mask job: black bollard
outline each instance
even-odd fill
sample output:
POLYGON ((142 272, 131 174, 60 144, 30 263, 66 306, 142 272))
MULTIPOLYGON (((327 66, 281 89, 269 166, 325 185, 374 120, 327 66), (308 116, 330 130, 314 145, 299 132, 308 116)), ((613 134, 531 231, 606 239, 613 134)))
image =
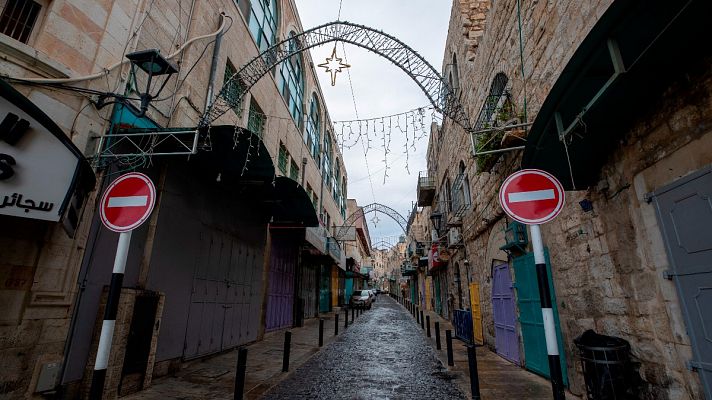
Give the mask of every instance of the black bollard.
POLYGON ((416 306, 415 310, 416 316, 416 323, 419 324, 420 324, 420 318, 419 307, 416 306))
POLYGON ((440 325, 439 321, 436 321, 434 324, 436 339, 436 348, 437 350, 441 350, 441 346, 440 329, 440 325))
POLYGON ((472 398, 474 400, 480 400, 481 398, 480 394, 479 381, 477 366, 476 353, 476 349, 474 345, 468 345, 467 348, 468 356, 468 360, 470 379, 470 383, 472 398))
MULTIPOLYGON (((345 310, 345 314, 344 329, 348 328, 348 310, 345 310)), ((353 320, 353 314, 352 315, 352 322, 353 320)), ((353 313, 353 311, 351 312, 353 313)))
POLYGON ((339 327, 339 315, 337 312, 335 315, 335 321, 334 330, 335 328, 334 335, 336 336, 338 335, 339 327))
POLYGON ((421 308, 420 313, 420 319, 421 329, 424 330, 425 330, 425 323, 423 310, 421 308))
POLYGON ((427 333, 427 337, 431 337, 430 319, 430 317, 428 314, 426 317, 427 333))
POLYGON ((286 331, 285 334, 284 342, 283 361, 283 366, 282 371, 284 372, 288 372, 289 368, 291 341, 291 331, 286 331))
POLYGON ((453 354, 452 343, 452 334, 451 330, 446 330, 446 342, 447 358, 448 366, 454 366, 453 354))
POLYGON ((352 308, 351 311, 351 320, 353 321, 355 318, 355 312, 356 312, 355 308, 352 308))
POLYGON ((322 347, 323 346, 324 330, 324 320, 325 319, 321 318, 319 320, 319 336, 318 341, 319 347, 322 347))
POLYGON ((246 364, 247 352, 247 348, 242 347, 238 349, 237 369, 236 370, 235 383, 234 400, 242 400, 244 391, 245 382, 246 364))

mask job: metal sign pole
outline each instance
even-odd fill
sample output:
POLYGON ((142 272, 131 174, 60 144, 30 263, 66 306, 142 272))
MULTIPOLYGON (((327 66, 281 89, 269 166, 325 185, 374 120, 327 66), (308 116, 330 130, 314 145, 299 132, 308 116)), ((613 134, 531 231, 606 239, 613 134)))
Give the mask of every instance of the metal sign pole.
POLYGON ((103 391, 109 359, 111 347, 115 326, 115 321, 119 305, 120 295, 131 237, 131 231, 120 233, 106 306, 104 311, 104 315, 91 384, 90 393, 90 398, 95 399, 99 399, 103 397, 103 391))
POLYGON ((564 386, 563 382, 559 351, 553 312, 545 258, 540 228, 537 224, 529 225, 534 254, 540 298, 545 335, 553 397, 556 400, 565 400, 564 386))

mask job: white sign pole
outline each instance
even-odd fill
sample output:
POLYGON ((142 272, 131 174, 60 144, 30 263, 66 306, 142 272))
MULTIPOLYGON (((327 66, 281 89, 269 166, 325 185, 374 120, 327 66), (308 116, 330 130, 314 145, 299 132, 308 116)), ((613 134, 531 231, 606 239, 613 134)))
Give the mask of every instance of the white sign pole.
POLYGON ((553 395, 554 400, 565 400, 564 387, 554 317, 551 300, 550 290, 544 250, 540 228, 538 224, 529 225, 534 254, 543 320, 550 373, 553 395))
POLYGON ((117 248, 106 306, 104 312, 104 316, 96 358, 90 391, 90 398, 95 399, 101 399, 103 396, 103 391, 109 359, 116 319, 127 258, 130 245, 132 231, 128 231, 120 233, 117 248))

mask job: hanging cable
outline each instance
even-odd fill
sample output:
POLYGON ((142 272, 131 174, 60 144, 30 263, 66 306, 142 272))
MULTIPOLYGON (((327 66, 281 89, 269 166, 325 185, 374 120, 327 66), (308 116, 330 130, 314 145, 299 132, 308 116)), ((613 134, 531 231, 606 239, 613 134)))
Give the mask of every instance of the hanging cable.
MULTIPOLYGON (((100 72, 88 75, 71 78, 19 78, 7 77, 17 82, 40 83, 54 83, 58 84, 79 82, 96 79, 108 75, 111 71, 130 61, 125 59, 109 67, 105 68, 100 72)), ((222 23, 217 31, 191 39, 185 43, 177 50, 166 57, 168 60, 178 55, 190 45, 196 41, 208 38, 214 37, 221 33, 225 27, 227 18, 224 18, 222 23)))

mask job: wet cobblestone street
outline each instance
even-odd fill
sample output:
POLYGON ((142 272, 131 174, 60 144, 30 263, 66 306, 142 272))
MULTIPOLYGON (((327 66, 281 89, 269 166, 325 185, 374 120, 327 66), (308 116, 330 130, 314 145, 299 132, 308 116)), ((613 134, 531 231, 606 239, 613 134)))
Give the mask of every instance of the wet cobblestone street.
POLYGON ((420 328, 401 306, 383 294, 370 310, 361 315, 336 341, 327 346, 265 395, 265 399, 462 399, 466 398, 453 381, 452 377, 437 358, 435 352, 420 328))

